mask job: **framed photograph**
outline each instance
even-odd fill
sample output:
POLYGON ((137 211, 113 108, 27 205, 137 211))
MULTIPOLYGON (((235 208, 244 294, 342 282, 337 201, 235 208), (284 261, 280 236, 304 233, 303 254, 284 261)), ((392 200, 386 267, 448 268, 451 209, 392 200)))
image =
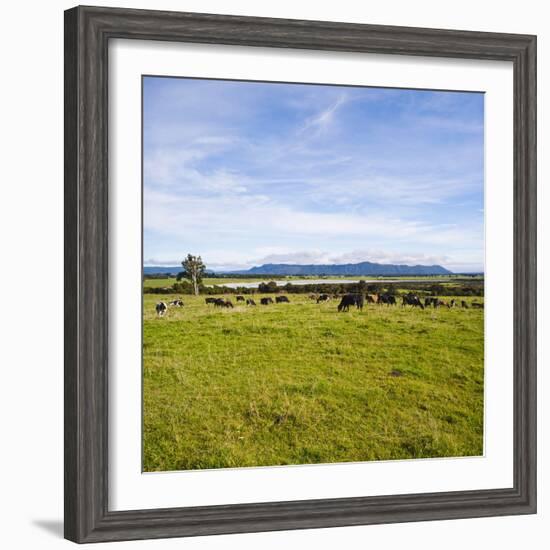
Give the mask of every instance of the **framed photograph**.
POLYGON ((65 12, 65 537, 79 543, 536 513, 536 42, 535 36, 77 6, 65 12))

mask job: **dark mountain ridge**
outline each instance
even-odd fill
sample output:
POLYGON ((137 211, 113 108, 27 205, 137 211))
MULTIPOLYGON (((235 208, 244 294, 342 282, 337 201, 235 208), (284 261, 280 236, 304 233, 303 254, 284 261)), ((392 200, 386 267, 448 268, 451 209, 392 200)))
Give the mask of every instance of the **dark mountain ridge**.
MULTIPOLYGON (((217 272, 221 274, 248 275, 279 275, 310 276, 315 275, 320 276, 331 275, 346 276, 387 276, 430 275, 448 275, 453 273, 440 265, 415 265, 383 264, 371 262, 361 262, 353 264, 329 264, 321 265, 311 264, 307 265, 293 264, 264 264, 260 266, 255 266, 247 270, 217 272)), ((176 274, 181 271, 181 267, 175 266, 144 266, 143 271, 144 275, 163 274, 176 274)), ((208 270, 210 276, 214 275, 214 271, 208 270)))
POLYGON ((448 275, 453 273, 440 265, 416 265, 382 264, 370 262, 361 262, 353 264, 334 264, 318 265, 312 264, 308 265, 290 264, 265 264, 260 266, 256 266, 244 271, 237 271, 231 272, 237 274, 266 275, 349 275, 391 275, 395 276, 400 275, 448 275))

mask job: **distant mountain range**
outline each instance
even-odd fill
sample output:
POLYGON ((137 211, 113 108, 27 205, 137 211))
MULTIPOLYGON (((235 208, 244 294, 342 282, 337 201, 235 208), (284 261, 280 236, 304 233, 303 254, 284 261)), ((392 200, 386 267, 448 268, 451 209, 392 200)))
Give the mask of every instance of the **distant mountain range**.
MULTIPOLYGON (((247 270, 224 272, 225 274, 246 275, 256 276, 261 275, 280 275, 309 276, 314 275, 319 276, 330 275, 377 276, 444 275, 452 274, 452 272, 438 265, 427 266, 423 265, 414 265, 382 264, 370 262, 363 262, 352 264, 305 265, 293 264, 267 264, 253 267, 247 270)), ((158 274, 175 274, 181 271, 181 267, 173 266, 146 266, 142 269, 145 275, 158 274)))
MULTIPOLYGON (((161 275, 166 274, 166 275, 170 274, 175 276, 182 271, 182 266, 143 266, 143 275, 161 275)), ((206 273, 213 275, 215 271, 206 268, 206 273)))
POLYGON ((169 274, 173 274, 175 275, 182 271, 182 266, 143 266, 143 274, 146 275, 169 274))
POLYGON ((407 265, 387 264, 382 264, 370 262, 362 262, 354 264, 303 265, 293 264, 265 264, 260 266, 256 266, 244 271, 235 271, 230 273, 242 275, 313 275, 321 276, 324 275, 332 275, 377 276, 386 275, 390 276, 409 275, 447 275, 453 273, 439 265, 424 266, 426 265, 417 265, 411 266, 407 265))

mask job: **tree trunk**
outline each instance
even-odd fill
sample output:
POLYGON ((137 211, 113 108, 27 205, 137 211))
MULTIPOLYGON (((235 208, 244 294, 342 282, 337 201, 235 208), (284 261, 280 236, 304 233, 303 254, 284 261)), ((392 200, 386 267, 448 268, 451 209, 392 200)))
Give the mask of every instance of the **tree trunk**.
POLYGON ((193 273, 192 276, 192 281, 195 295, 198 296, 199 294, 199 289, 198 287, 196 274, 193 273))

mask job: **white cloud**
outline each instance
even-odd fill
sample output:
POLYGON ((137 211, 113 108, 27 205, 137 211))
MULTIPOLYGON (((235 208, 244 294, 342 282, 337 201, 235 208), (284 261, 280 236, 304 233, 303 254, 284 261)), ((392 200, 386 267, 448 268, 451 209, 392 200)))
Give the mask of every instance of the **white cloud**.
POLYGON ((332 104, 326 107, 307 119, 304 123, 303 127, 299 130, 299 134, 309 131, 312 131, 314 135, 319 135, 325 132, 334 122, 336 113, 348 100, 348 96, 342 92, 332 104))
MULTIPOLYGON (((221 265, 254 265, 258 263, 284 263, 290 261, 297 263, 355 263, 366 260, 384 263, 396 263, 445 264, 449 262, 450 253, 468 243, 478 250, 482 250, 482 230, 477 227, 460 227, 454 224, 436 224, 419 221, 385 217, 383 213, 367 216, 356 213, 307 212, 277 202, 264 196, 258 198, 246 194, 242 196, 228 195, 217 198, 185 197, 146 190, 147 207, 144 218, 145 229, 162 235, 161 239, 177 242, 201 241, 205 260, 221 265), (331 242, 332 250, 320 251, 313 247, 307 250, 290 250, 282 246, 273 246, 273 242, 301 241, 305 239, 314 243, 331 242), (378 243, 378 248, 355 249, 343 253, 348 242, 378 243), (410 252, 413 246, 427 250, 446 250, 450 252, 433 254, 410 252), (228 243, 226 248, 215 248, 217 242, 228 243)), ((172 257, 186 253, 182 250, 172 257)), ((476 251, 477 258, 483 255, 476 251)))
POLYGON ((369 237, 390 235, 397 240, 415 235, 427 240, 431 236, 439 241, 442 237, 455 235, 455 228, 447 225, 433 225, 424 222, 385 217, 383 213, 367 216, 355 213, 309 212, 283 204, 264 196, 256 196, 248 194, 242 196, 228 195, 216 197, 203 197, 174 195, 157 191, 145 190, 145 199, 147 206, 144 217, 145 229, 177 237, 183 232, 222 231, 226 233, 251 233, 268 231, 275 234, 330 236, 346 236, 369 237))

